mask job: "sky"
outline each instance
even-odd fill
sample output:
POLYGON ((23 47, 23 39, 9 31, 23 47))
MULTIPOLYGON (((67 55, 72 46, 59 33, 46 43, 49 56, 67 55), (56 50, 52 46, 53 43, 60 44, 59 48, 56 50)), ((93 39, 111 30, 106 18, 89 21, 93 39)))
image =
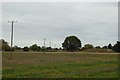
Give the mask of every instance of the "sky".
POLYGON ((119 2, 119 0, 0 0, 3 2, 119 2))
POLYGON ((30 46, 35 43, 42 47, 44 43, 44 37, 46 40, 46 46, 50 46, 50 41, 52 47, 61 47, 63 42, 67 36, 75 35, 76 36, 81 40, 83 46, 86 44, 92 44, 95 46, 104 46, 109 44, 110 42, 113 46, 114 45, 118 39, 118 3, 116 2, 6 2, 2 4, 2 38, 6 40, 10 43, 10 38, 11 24, 7 21, 17 20, 17 23, 14 24, 14 45, 21 46, 19 47, 30 46))

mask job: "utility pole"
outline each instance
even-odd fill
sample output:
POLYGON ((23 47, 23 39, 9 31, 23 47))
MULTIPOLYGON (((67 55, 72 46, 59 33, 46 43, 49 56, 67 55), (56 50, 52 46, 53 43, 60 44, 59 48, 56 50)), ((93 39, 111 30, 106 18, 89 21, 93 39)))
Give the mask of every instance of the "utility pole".
POLYGON ((45 51, 45 41, 46 39, 44 37, 44 53, 45 51))
POLYGON ((44 37, 44 48, 45 46, 45 41, 46 39, 44 37))
POLYGON ((49 43, 49 47, 51 47, 51 40, 49 43))
POLYGON ((10 59, 12 59, 12 51, 13 39, 13 27, 14 23, 18 22, 16 21, 9 21, 7 22, 12 24, 11 31, 11 50, 10 59))

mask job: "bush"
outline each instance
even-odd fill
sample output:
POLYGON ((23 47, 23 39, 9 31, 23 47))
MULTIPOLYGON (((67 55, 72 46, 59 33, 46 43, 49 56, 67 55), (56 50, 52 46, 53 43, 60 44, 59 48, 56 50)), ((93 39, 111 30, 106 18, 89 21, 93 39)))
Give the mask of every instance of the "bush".
POLYGON ((29 48, 27 46, 23 48, 23 51, 29 51, 29 48))

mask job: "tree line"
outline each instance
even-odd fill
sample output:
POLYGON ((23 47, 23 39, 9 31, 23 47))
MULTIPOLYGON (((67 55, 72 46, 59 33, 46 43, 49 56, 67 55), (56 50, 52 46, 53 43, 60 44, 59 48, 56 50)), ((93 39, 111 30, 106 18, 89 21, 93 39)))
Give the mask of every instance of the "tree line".
MULTIPOLYGON (((103 50, 107 50, 111 51, 120 52, 120 43, 118 40, 116 44, 112 46, 111 44, 110 44, 106 46, 101 47, 99 46, 94 47, 92 44, 85 44, 82 48, 82 44, 81 41, 78 37, 74 36, 68 36, 68 38, 67 36, 62 44, 62 47, 64 48, 58 48, 60 49, 56 48, 49 47, 41 46, 43 47, 36 45, 38 44, 34 44, 30 46, 31 47, 26 46, 22 48, 17 46, 15 46, 11 49, 14 51, 16 50, 29 51, 56 51, 61 50, 70 52, 69 51, 71 52, 76 51, 80 51, 93 50, 98 49, 99 51, 99 49, 103 50)), ((3 39, 1 39, 0 42, 0 51, 10 51, 11 48, 10 47, 8 44, 8 42, 3 39)))
MULTIPOLYGON (((30 47, 26 46, 22 48, 15 45, 16 46, 12 47, 12 51, 21 51, 19 50, 26 51, 54 51, 62 49, 62 48, 57 49, 59 48, 46 47, 44 46, 41 47, 36 44, 31 45, 30 47)), ((11 49, 8 43, 8 42, 3 39, 1 39, 0 42, 0 51, 11 51, 11 49)))
POLYGON ((62 43, 62 46, 64 50, 70 51, 73 52, 74 51, 82 50, 82 51, 89 50, 90 51, 90 50, 94 50, 94 51, 97 50, 97 51, 101 49, 101 50, 105 50, 105 51, 114 51, 114 52, 120 52, 120 42, 118 40, 116 44, 112 46, 109 42, 108 46, 103 46, 103 47, 97 46, 95 47, 92 44, 85 44, 84 47, 82 47, 82 44, 80 39, 75 36, 69 36, 65 38, 64 42, 62 43), (99 49, 97 50, 97 49, 99 49))

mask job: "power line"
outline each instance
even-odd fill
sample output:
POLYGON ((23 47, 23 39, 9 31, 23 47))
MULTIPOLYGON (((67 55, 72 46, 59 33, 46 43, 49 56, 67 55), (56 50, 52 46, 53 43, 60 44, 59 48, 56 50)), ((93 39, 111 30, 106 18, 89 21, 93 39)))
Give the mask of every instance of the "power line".
POLYGON ((12 51, 13 39, 13 27, 14 23, 17 23, 17 21, 9 21, 7 22, 12 24, 11 31, 11 52, 10 57, 12 60, 12 51))

